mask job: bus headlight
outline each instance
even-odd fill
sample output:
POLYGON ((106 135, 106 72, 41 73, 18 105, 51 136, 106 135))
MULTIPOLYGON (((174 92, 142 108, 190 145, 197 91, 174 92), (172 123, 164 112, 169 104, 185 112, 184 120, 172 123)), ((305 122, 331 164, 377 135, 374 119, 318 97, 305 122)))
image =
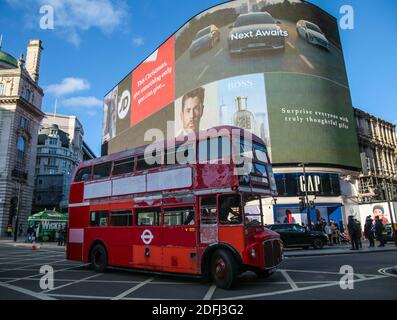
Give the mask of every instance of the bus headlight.
POLYGON ((256 258, 256 251, 254 247, 251 251, 251 256, 254 258, 256 258))

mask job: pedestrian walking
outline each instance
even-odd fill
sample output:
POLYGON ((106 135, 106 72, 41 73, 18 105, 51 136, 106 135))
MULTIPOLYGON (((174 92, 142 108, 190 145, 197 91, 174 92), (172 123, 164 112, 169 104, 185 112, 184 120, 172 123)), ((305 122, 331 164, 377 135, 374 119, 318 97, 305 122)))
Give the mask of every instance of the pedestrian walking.
POLYGON ((358 236, 358 229, 357 224, 354 220, 354 218, 353 216, 349 216, 348 221, 348 231, 350 236, 351 242, 351 249, 349 250, 358 250, 359 248, 359 244, 357 234, 358 236))
POLYGON ((330 246, 334 245, 332 243, 332 231, 331 224, 330 222, 326 224, 324 228, 326 234, 327 234, 329 244, 330 246))
POLYGON ((6 232, 8 237, 11 237, 13 232, 13 229, 11 224, 10 223, 7 227, 6 232))
POLYGON ((379 247, 384 247, 385 245, 385 241, 383 233, 385 229, 381 219, 377 216, 375 218, 375 230, 377 239, 379 242, 378 248, 379 247))
POLYGON ((23 228, 22 224, 19 224, 19 229, 18 230, 19 236, 20 238, 23 234, 23 228))
POLYGON ((362 249, 362 235, 363 235, 361 223, 359 220, 355 219, 354 218, 354 222, 355 222, 357 226, 357 231, 356 229, 357 235, 356 235, 357 237, 358 245, 359 249, 362 249))
POLYGON ((32 225, 29 225, 27 229, 27 237, 25 241, 27 244, 28 242, 31 243, 32 241, 33 234, 34 232, 34 227, 33 229, 32 225))
POLYGON ((338 227, 336 223, 332 223, 331 227, 332 233, 332 242, 335 246, 336 245, 340 243, 340 235, 338 227))
POLYGON ((374 247, 375 245, 375 243, 374 238, 375 240, 373 229, 373 220, 371 216, 367 216, 364 228, 364 230, 365 237, 369 242, 370 243, 369 247, 374 247))

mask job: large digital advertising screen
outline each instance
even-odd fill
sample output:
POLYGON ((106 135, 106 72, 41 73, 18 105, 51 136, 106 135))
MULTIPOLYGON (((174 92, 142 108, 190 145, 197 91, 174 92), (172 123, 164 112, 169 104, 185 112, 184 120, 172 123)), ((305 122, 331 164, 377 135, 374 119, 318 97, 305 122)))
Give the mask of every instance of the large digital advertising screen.
POLYGON ((312 4, 299 0, 235 0, 211 8, 196 16, 183 26, 121 82, 107 94, 104 101, 103 142, 103 155, 150 143, 144 140, 145 134, 149 129, 160 129, 169 140, 193 130, 204 130, 222 124, 234 125, 246 129, 259 136, 266 141, 273 164, 295 164, 299 163, 335 165, 354 169, 361 167, 351 99, 336 19, 312 4))

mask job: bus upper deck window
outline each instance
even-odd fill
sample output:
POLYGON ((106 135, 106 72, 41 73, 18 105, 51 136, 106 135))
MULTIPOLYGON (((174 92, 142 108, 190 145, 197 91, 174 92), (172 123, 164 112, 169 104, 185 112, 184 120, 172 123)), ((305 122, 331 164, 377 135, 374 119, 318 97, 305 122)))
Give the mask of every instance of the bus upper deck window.
POLYGON ((110 176, 111 166, 112 168, 112 163, 110 162, 102 164, 101 164, 94 166, 94 170, 93 177, 94 180, 108 177, 110 176))
POLYGON ((75 182, 89 181, 90 179, 91 171, 91 167, 88 167, 80 169, 76 175, 75 180, 75 182))

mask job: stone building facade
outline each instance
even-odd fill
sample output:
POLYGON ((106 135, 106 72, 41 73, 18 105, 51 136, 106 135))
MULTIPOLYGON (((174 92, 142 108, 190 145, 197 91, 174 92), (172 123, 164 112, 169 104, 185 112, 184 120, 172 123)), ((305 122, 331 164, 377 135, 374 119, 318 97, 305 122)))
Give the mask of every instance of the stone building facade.
POLYGON ((46 117, 42 120, 37 142, 37 157, 35 175, 36 173, 34 198, 32 212, 38 212, 47 209, 54 209, 67 212, 69 192, 72 175, 75 169, 82 161, 94 158, 95 156, 83 140, 84 132, 83 127, 79 120, 74 116, 70 116, 46 113, 46 117))
POLYGON ((39 125, 45 114, 41 111, 42 99, 44 94, 42 88, 38 85, 41 52, 43 48, 40 40, 31 40, 28 45, 26 59, 26 65, 22 55, 19 60, 0 49, 0 236, 5 236, 8 225, 16 226, 20 223, 26 230, 27 218, 31 212, 32 199, 34 186, 34 178, 36 155, 36 144, 39 125))
POLYGON ((354 111, 356 122, 359 141, 359 145, 363 167, 363 171, 360 177, 359 190, 360 198, 361 202, 366 202, 387 200, 395 197, 397 186, 397 144, 396 125, 376 117, 355 107, 354 111))

